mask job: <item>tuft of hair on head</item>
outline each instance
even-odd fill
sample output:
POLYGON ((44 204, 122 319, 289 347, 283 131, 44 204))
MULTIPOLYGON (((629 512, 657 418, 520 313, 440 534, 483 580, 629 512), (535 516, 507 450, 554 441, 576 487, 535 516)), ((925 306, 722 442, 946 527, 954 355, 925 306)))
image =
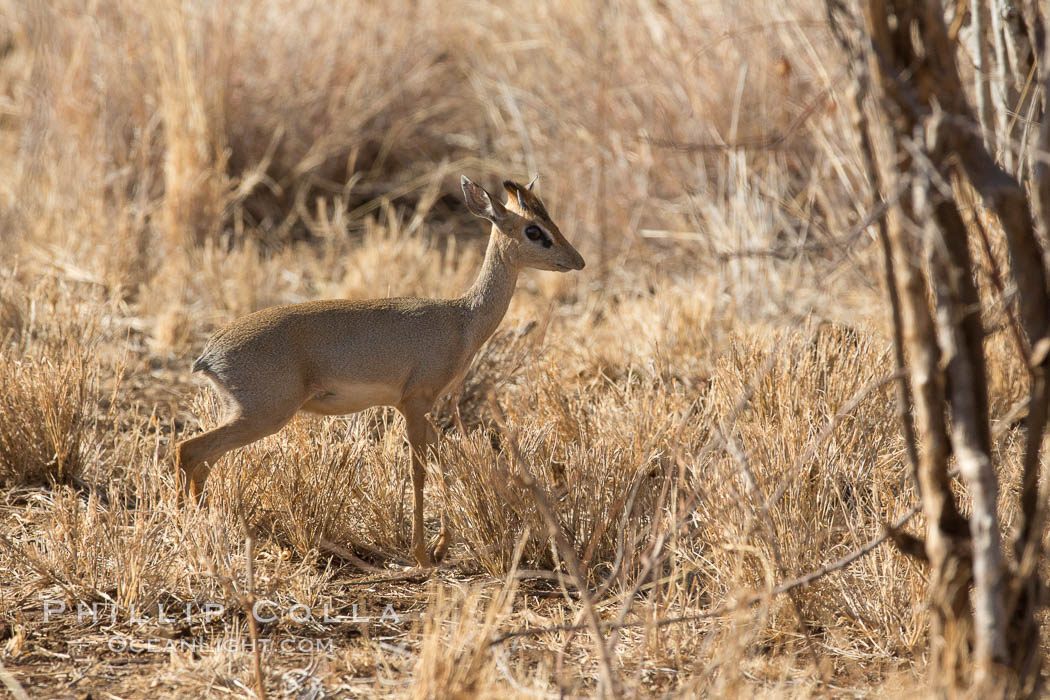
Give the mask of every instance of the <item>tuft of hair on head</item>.
POLYGON ((529 208, 523 195, 523 187, 517 183, 510 180, 504 180, 503 185, 510 198, 515 199, 518 207, 522 213, 527 212, 529 208))
POLYGON ((529 205, 539 201, 532 192, 539 176, 535 176, 526 187, 516 182, 508 179, 503 181, 503 186, 511 199, 516 201, 522 212, 526 212, 537 207, 529 205))
POLYGON ((528 186, 524 186, 519 183, 508 179, 503 181, 503 186, 508 196, 508 204, 523 214, 527 214, 533 217, 549 221, 549 217, 544 206, 535 193, 531 191, 536 181, 535 177, 528 186))

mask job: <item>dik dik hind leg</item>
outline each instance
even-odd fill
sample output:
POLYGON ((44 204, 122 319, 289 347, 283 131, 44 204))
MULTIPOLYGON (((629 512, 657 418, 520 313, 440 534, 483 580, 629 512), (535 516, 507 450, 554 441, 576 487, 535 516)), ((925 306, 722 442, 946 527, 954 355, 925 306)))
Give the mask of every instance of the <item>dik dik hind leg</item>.
MULTIPOLYGON (((414 502, 412 545, 413 553, 420 566, 428 567, 432 565, 432 559, 424 541, 424 523, 423 518, 424 500, 425 464, 429 448, 433 441, 431 427, 425 415, 430 406, 429 403, 418 402, 400 408, 406 420, 406 428, 410 445, 414 502)), ((442 517, 442 529, 433 552, 437 560, 443 558, 450 540, 444 517, 442 517)))
POLYGON ((214 462, 227 452, 277 432, 291 419, 296 411, 289 411, 250 414, 246 412, 239 413, 223 424, 211 430, 182 442, 177 446, 178 480, 182 484, 178 496, 180 502, 187 495, 197 502, 204 502, 204 486, 214 462))

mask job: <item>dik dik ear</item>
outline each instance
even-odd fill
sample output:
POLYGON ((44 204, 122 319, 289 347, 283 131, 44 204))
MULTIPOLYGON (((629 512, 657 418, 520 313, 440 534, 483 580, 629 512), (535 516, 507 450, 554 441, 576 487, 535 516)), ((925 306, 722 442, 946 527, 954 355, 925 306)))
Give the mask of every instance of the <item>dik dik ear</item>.
POLYGON ((478 217, 485 218, 495 223, 505 219, 507 211, 498 200, 494 200, 485 189, 472 181, 465 176, 461 176, 461 184, 467 206, 471 213, 478 217))

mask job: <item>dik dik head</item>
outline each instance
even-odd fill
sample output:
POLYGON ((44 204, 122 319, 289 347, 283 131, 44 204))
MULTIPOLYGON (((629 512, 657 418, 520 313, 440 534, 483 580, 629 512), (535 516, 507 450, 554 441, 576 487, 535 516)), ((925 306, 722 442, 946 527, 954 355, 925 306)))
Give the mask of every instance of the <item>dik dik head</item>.
POLYGON ((494 226, 494 234, 502 237, 503 248, 518 266, 562 272, 583 269, 585 260, 563 236, 558 228, 551 220, 542 203, 532 191, 532 185, 525 187, 509 180, 503 182, 509 200, 504 204, 490 195, 485 189, 463 176, 461 182, 468 209, 475 215, 489 220, 494 226))

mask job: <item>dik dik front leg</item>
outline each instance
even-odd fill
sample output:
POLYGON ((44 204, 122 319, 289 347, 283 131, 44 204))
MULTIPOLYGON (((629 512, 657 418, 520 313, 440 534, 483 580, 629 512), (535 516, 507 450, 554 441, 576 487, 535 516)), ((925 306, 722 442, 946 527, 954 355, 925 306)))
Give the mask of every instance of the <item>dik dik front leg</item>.
MULTIPOLYGON (((428 568, 434 564, 424 541, 424 498, 425 464, 429 448, 433 443, 433 431, 426 416, 431 404, 421 401, 417 401, 399 408, 406 419, 406 429, 410 445, 414 502, 413 519, 412 550, 419 565, 428 568)), ((434 558, 440 561, 444 557, 450 538, 442 517, 442 529, 434 549, 434 558)))

